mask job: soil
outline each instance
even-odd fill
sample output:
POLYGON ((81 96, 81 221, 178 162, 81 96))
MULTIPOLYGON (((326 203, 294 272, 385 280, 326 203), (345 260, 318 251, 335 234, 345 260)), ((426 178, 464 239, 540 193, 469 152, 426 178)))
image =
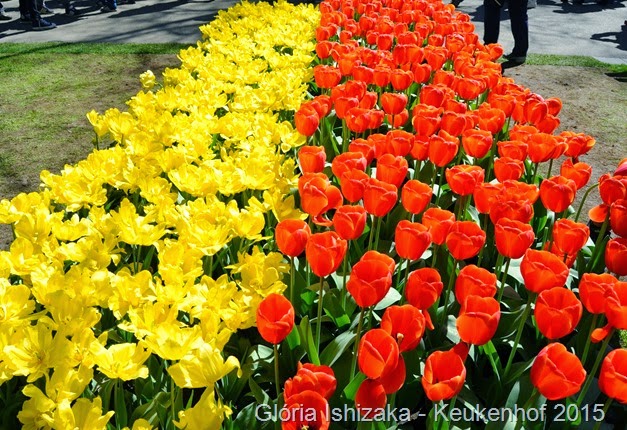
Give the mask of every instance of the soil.
MULTIPOLYGON (((603 173, 615 171, 619 161, 627 156, 627 83, 619 81, 607 75, 603 69, 565 66, 546 66, 525 65, 506 71, 506 75, 544 97, 559 97, 564 104, 559 116, 561 124, 557 132, 567 130, 589 134, 596 139, 596 146, 586 155, 580 159, 593 166, 593 176, 589 184, 594 184, 603 173)), ((45 168, 58 173, 65 163, 73 163, 85 157, 92 148, 90 143, 92 134, 91 127, 83 114, 92 109, 102 112, 111 107, 125 108, 120 102, 115 103, 110 99, 95 91, 93 99, 85 101, 85 111, 77 113, 77 120, 67 126, 70 136, 76 141, 75 146, 83 139, 82 149, 69 155, 66 150, 63 159, 58 159, 45 168)), ((153 70, 158 77, 165 67, 177 64, 176 56, 146 56, 146 62, 142 70, 137 70, 112 81, 111 85, 119 85, 116 89, 110 89, 109 94, 128 94, 128 99, 139 90, 138 75, 148 69, 153 70)), ((38 173, 16 175, 13 182, 2 184, 2 198, 9 198, 21 192, 35 191, 39 184, 38 173)), ((12 239, 10 227, 2 225, 0 229, 0 249, 7 249, 12 239)), ((598 194, 592 192, 584 208, 584 214, 593 206, 599 203, 598 194)), ((583 195, 583 191, 579 191, 579 199, 583 195)), ((555 166, 552 174, 558 173, 555 166)))

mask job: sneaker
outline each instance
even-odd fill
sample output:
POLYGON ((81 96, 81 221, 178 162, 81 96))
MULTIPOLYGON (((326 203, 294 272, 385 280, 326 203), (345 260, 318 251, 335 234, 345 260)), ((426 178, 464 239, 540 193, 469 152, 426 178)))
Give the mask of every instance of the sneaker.
POLYGON ((117 11, 117 8, 111 8, 110 6, 106 5, 100 9, 102 13, 106 13, 113 12, 117 11))
POLYGON ((47 30, 56 28, 56 24, 50 22, 43 19, 39 19, 38 21, 32 23, 32 29, 36 31, 47 30))
POLYGON ((10 16, 5 13, 4 9, 0 9, 0 21, 7 21, 13 19, 10 16))
POLYGON ((51 9, 44 5, 39 11, 40 15, 46 15, 53 14, 53 12, 51 9))
POLYGON ((511 54, 504 55, 503 58, 504 58, 509 62, 520 64, 522 64, 526 62, 526 56, 516 55, 513 53, 509 53, 511 54))
POLYGON ((76 6, 71 5, 65 9, 65 14, 69 16, 75 16, 79 14, 78 10, 74 7, 76 6))

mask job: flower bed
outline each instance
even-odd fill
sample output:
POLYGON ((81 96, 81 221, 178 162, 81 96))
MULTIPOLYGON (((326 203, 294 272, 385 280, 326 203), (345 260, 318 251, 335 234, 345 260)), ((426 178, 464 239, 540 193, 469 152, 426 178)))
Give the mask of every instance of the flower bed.
POLYGON ((625 164, 598 184, 603 204, 591 211, 593 234, 571 204, 590 178, 590 167, 578 160, 596 144, 590 136, 557 130, 560 100, 544 98, 502 76, 498 63, 501 46, 480 44, 469 17, 438 1, 326 1, 317 9, 283 3, 234 6, 202 29, 204 41, 180 53, 182 67, 165 71, 162 86, 149 71, 140 77, 145 90, 129 100, 129 112, 90 113, 98 147, 88 158, 56 175, 42 172, 43 191, 2 202, 0 216, 16 233, 10 251, 1 253, 0 376, 5 421, 16 415, 25 428, 276 428, 294 429, 357 428, 572 428, 622 422, 627 401, 627 351, 619 346, 617 329, 627 329, 627 284, 617 278, 627 274, 626 210, 627 180, 625 164), (550 175, 559 157, 565 157, 558 176, 550 175), (549 163, 547 179, 537 174, 542 164, 549 163))

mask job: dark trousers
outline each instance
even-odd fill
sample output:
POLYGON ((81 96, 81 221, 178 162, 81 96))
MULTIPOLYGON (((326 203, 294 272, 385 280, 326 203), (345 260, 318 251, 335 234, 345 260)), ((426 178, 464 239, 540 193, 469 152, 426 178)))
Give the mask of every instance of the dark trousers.
MULTIPOLYGON (((512 53, 515 56, 526 56, 529 44, 528 39, 528 29, 527 0, 508 0, 508 6, 512 32, 515 44, 512 53)), ((500 26, 500 19, 503 0, 498 0, 501 6, 494 0, 484 0, 484 43, 497 43, 498 41, 500 26)))
POLYGON ((40 15, 37 6, 37 0, 19 0, 19 9, 21 15, 30 15, 30 19, 34 24, 40 20, 40 15))

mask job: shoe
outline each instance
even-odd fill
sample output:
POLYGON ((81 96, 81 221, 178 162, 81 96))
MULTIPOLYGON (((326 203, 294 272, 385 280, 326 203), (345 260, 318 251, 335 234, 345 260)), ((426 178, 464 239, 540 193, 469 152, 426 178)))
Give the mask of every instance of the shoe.
POLYGON ((464 0, 452 0, 451 3, 452 4, 456 7, 454 8, 458 8, 461 3, 464 0))
POLYGON ((38 21, 32 23, 32 29, 36 31, 47 30, 56 28, 56 24, 50 22, 43 19, 39 19, 38 21))
POLYGON ((53 14, 53 11, 46 6, 44 5, 39 11, 40 15, 46 15, 53 14))
POLYGON ((75 16, 79 14, 78 10, 72 5, 65 9, 65 14, 69 16, 75 16))
POLYGON ((19 20, 23 23, 30 23, 31 21, 31 19, 30 14, 24 14, 26 15, 21 14, 19 20))
POLYGON ((117 11, 117 8, 111 8, 110 6, 106 5, 100 9, 102 13, 106 13, 113 12, 117 11))
POLYGON ((516 55, 513 53, 509 53, 511 54, 504 55, 503 58, 504 58, 509 62, 520 64, 522 64, 526 62, 526 56, 522 55, 516 55))
POLYGON ((0 21, 8 21, 12 19, 10 16, 5 13, 4 9, 0 9, 0 21))

